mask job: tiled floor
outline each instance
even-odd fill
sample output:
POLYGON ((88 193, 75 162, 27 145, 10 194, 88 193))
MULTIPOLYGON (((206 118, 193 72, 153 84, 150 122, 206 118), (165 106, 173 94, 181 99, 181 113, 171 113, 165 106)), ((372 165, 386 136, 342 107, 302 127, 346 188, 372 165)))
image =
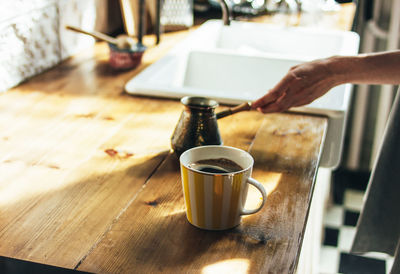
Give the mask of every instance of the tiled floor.
POLYGON ((349 253, 355 233, 357 221, 362 207, 364 194, 368 180, 369 173, 365 172, 352 172, 339 170, 334 173, 333 180, 333 201, 327 210, 324 217, 324 240, 321 249, 319 268, 320 274, 344 273, 355 274, 359 273, 366 274, 370 273, 377 274, 384 274, 389 273, 391 266, 393 262, 392 258, 385 254, 377 253, 369 254, 361 256, 349 253))

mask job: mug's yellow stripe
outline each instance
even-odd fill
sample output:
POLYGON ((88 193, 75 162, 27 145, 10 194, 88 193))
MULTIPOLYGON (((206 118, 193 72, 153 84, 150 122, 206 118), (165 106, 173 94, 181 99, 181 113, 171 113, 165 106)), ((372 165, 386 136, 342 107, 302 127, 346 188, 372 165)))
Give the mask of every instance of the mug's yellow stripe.
POLYGON ((214 230, 215 229, 217 229, 221 227, 222 212, 223 201, 224 183, 224 177, 222 176, 215 176, 213 180, 213 214, 212 221, 214 230))
POLYGON ((197 225, 201 227, 204 227, 205 223, 205 216, 204 195, 204 182, 203 178, 204 175, 194 172, 194 177, 195 195, 196 199, 197 217, 197 225))
POLYGON ((232 226, 235 224, 235 220, 239 217, 237 216, 238 212, 238 208, 240 195, 240 191, 243 174, 244 173, 235 174, 232 182, 232 189, 230 207, 229 212, 228 223, 227 221, 228 226, 232 226))
POLYGON ((182 175, 182 179, 184 191, 185 200, 186 204, 187 216, 188 220, 192 223, 192 219, 191 204, 189 190, 189 184, 188 173, 188 169, 182 165, 181 164, 182 175))

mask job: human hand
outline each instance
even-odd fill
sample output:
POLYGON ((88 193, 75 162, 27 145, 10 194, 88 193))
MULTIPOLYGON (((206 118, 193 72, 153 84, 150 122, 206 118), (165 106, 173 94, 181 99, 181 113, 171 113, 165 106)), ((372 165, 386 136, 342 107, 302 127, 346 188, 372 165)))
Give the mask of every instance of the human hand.
POLYGON ((262 97, 252 103, 252 108, 258 110, 263 113, 281 112, 290 108, 308 104, 323 95, 339 83, 339 79, 335 77, 335 74, 330 67, 330 59, 322 59, 297 65, 291 68, 278 84, 262 97))

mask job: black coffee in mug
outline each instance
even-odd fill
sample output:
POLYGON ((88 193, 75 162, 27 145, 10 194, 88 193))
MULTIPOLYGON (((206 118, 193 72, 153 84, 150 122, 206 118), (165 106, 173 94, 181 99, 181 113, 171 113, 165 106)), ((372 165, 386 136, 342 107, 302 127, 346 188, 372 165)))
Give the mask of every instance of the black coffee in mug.
POLYGON ((207 159, 199 160, 189 165, 190 167, 191 168, 200 171, 211 173, 230 173, 240 171, 244 169, 240 166, 240 165, 233 161, 229 159, 225 158, 219 158, 215 159, 207 159))

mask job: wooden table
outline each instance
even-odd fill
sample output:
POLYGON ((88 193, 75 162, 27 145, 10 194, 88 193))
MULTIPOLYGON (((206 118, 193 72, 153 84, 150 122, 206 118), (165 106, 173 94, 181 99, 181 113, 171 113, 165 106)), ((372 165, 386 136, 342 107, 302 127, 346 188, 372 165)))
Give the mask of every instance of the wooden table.
MULTIPOLYGON (((89 272, 112 273, 150 273, 159 272, 176 273, 219 272, 233 270, 252 273, 291 273, 295 271, 301 246, 327 123, 327 118, 293 114, 277 114, 265 115, 255 112, 240 113, 220 120, 219 127, 225 144, 250 151, 255 159, 254 177, 263 183, 269 195, 265 207, 257 214, 244 218, 241 225, 231 230, 220 232, 203 231, 190 225, 186 219, 180 179, 178 161, 170 149, 170 138, 183 107, 175 100, 128 96, 123 91, 124 83, 161 56, 188 32, 163 35, 161 45, 149 48, 140 67, 131 71, 115 72, 107 65, 108 49, 101 43, 0 96, 0 256, 4 256, 89 272)), ((259 199, 256 191, 249 190, 250 205, 259 199)), ((146 37, 145 43, 152 44, 152 38, 146 37)))

